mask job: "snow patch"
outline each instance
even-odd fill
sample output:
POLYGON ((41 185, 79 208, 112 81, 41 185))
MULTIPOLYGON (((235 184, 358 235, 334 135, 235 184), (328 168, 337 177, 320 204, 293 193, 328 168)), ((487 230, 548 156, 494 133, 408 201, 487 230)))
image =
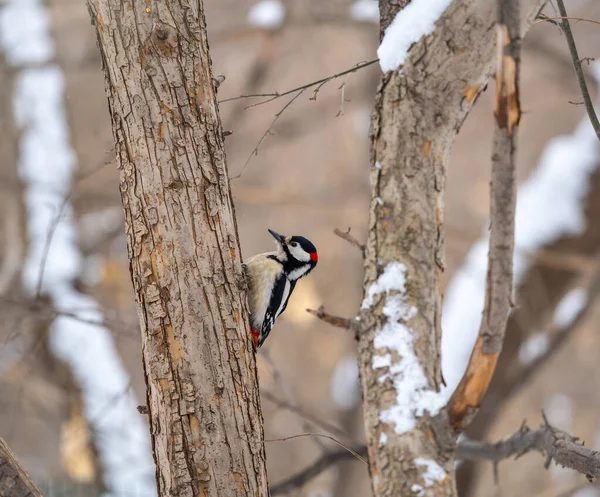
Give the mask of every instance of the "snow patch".
POLYGON ((338 362, 334 370, 331 380, 331 394, 334 404, 339 408, 345 410, 349 410, 356 406, 360 399, 357 358, 354 354, 343 358, 338 362))
POLYGON ((350 17, 354 20, 362 22, 368 22, 379 23, 379 2, 376 0, 356 0, 350 7, 350 17))
POLYGON ((248 13, 247 20, 250 25, 262 28, 274 29, 280 27, 284 20, 286 13, 285 6, 278 0, 262 0, 251 7, 250 11, 248 13))
POLYGON ((538 332, 533 334, 519 346, 518 354, 520 362, 525 365, 529 365, 545 354, 548 350, 550 343, 550 341, 547 333, 538 332))
POLYGON ((588 295, 585 289, 577 288, 570 291, 566 294, 564 296, 556 307, 553 320, 555 324, 560 328, 566 328, 571 325, 577 316, 583 309, 585 307, 588 300, 588 295))
POLYGON ((406 60, 411 46, 425 36, 430 34, 434 31, 436 22, 450 4, 452 0, 413 0, 398 13, 385 31, 383 39, 377 51, 382 72, 397 70, 406 60))
POLYGON ((421 474, 421 476, 424 482, 426 487, 430 487, 436 483, 444 480, 447 476, 446 472, 443 469, 436 461, 420 457, 415 459, 415 464, 418 466, 425 466, 426 468, 425 472, 421 474))
POLYGON ((415 354, 413 344, 413 331, 405 324, 417 314, 417 309, 409 303, 406 293, 407 269, 405 265, 398 262, 389 263, 378 280, 369 287, 361 307, 368 310, 373 304, 376 296, 383 295, 384 302, 383 313, 387 318, 385 325, 375 331, 374 346, 375 352, 372 366, 374 370, 380 370, 378 381, 390 380, 396 392, 396 402, 390 407, 380 412, 380 421, 393 425, 397 434, 402 434, 414 429, 417 417, 421 416, 427 411, 434 417, 444 405, 446 400, 436 392, 430 389, 427 379, 415 354))

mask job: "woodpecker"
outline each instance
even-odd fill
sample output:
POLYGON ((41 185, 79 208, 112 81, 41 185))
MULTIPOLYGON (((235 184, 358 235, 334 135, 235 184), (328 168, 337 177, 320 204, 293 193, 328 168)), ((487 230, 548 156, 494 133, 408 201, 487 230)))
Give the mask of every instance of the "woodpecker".
POLYGON ((270 332, 277 317, 283 313, 286 308, 289 298, 295 287, 297 280, 310 273, 315 267, 318 261, 317 251, 312 242, 301 236, 283 236, 269 228, 269 232, 277 243, 277 251, 259 254, 252 257, 243 263, 249 285, 249 297, 251 332, 254 345, 257 349, 263 344, 270 332))

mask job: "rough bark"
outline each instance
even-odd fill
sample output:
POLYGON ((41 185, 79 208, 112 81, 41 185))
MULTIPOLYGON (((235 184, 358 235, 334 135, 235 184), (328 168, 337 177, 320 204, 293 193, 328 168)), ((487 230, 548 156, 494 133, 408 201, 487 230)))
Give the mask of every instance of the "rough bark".
POLYGON ((42 497, 42 494, 22 467, 14 454, 5 442, 0 437, 0 497, 42 497))
POLYGON ((118 158, 132 280, 142 332, 149 415, 160 496, 268 496, 262 420, 254 352, 249 339, 248 314, 241 265, 241 255, 225 159, 221 126, 213 83, 202 1, 153 1, 89 0, 90 13, 97 32, 105 72, 108 98, 118 158))
MULTIPOLYGON (((442 381, 440 367, 440 301, 439 282, 443 266, 443 197, 446 166, 451 145, 462 123, 478 95, 484 87, 493 68, 495 9, 490 2, 455 0, 437 23, 434 33, 413 45, 401 74, 397 70, 383 75, 376 99, 371 128, 372 151, 371 162, 372 199, 364 285, 366 290, 376 281, 383 268, 396 260, 406 267, 406 292, 409 304, 416 308, 416 314, 409 321, 415 355, 426 377, 429 389, 438 391, 442 381)), ((393 351, 374 347, 375 331, 386 322, 381 301, 374 306, 361 312, 357 332, 359 343, 359 367, 374 496, 414 496, 414 485, 420 485, 425 495, 455 495, 453 460, 454 433, 443 413, 437 418, 417 415, 415 429, 398 435, 391 424, 381 422, 381 413, 395 403, 394 386, 388 381, 380 381, 381 371, 373 366, 376 355, 390 354, 393 367, 403 360, 393 351), (434 460, 448 475, 428 487, 423 477, 424 468, 414 462, 419 457, 434 460)), ((522 34, 526 31, 543 1, 529 0, 523 6, 522 34)))

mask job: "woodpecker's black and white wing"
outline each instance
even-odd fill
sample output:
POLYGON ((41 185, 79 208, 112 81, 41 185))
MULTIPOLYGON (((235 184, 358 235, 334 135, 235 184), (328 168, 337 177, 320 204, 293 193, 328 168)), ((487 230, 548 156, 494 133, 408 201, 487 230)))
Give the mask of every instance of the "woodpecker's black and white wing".
POLYGON ((291 282, 287 279, 286 275, 282 273, 275 282, 269 303, 266 310, 260 331, 259 346, 266 340, 277 318, 283 311, 287 305, 292 288, 291 282))

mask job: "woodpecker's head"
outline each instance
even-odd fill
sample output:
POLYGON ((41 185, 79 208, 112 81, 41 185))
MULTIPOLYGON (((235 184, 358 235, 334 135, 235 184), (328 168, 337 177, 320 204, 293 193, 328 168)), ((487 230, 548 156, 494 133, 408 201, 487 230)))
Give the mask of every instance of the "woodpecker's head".
POLYGON ((304 237, 300 236, 283 236, 274 231, 269 229, 269 233, 275 238, 280 250, 280 258, 284 265, 289 266, 290 272, 303 267, 303 271, 295 271, 300 277, 306 275, 315 267, 318 261, 318 256, 316 248, 313 243, 304 237))

